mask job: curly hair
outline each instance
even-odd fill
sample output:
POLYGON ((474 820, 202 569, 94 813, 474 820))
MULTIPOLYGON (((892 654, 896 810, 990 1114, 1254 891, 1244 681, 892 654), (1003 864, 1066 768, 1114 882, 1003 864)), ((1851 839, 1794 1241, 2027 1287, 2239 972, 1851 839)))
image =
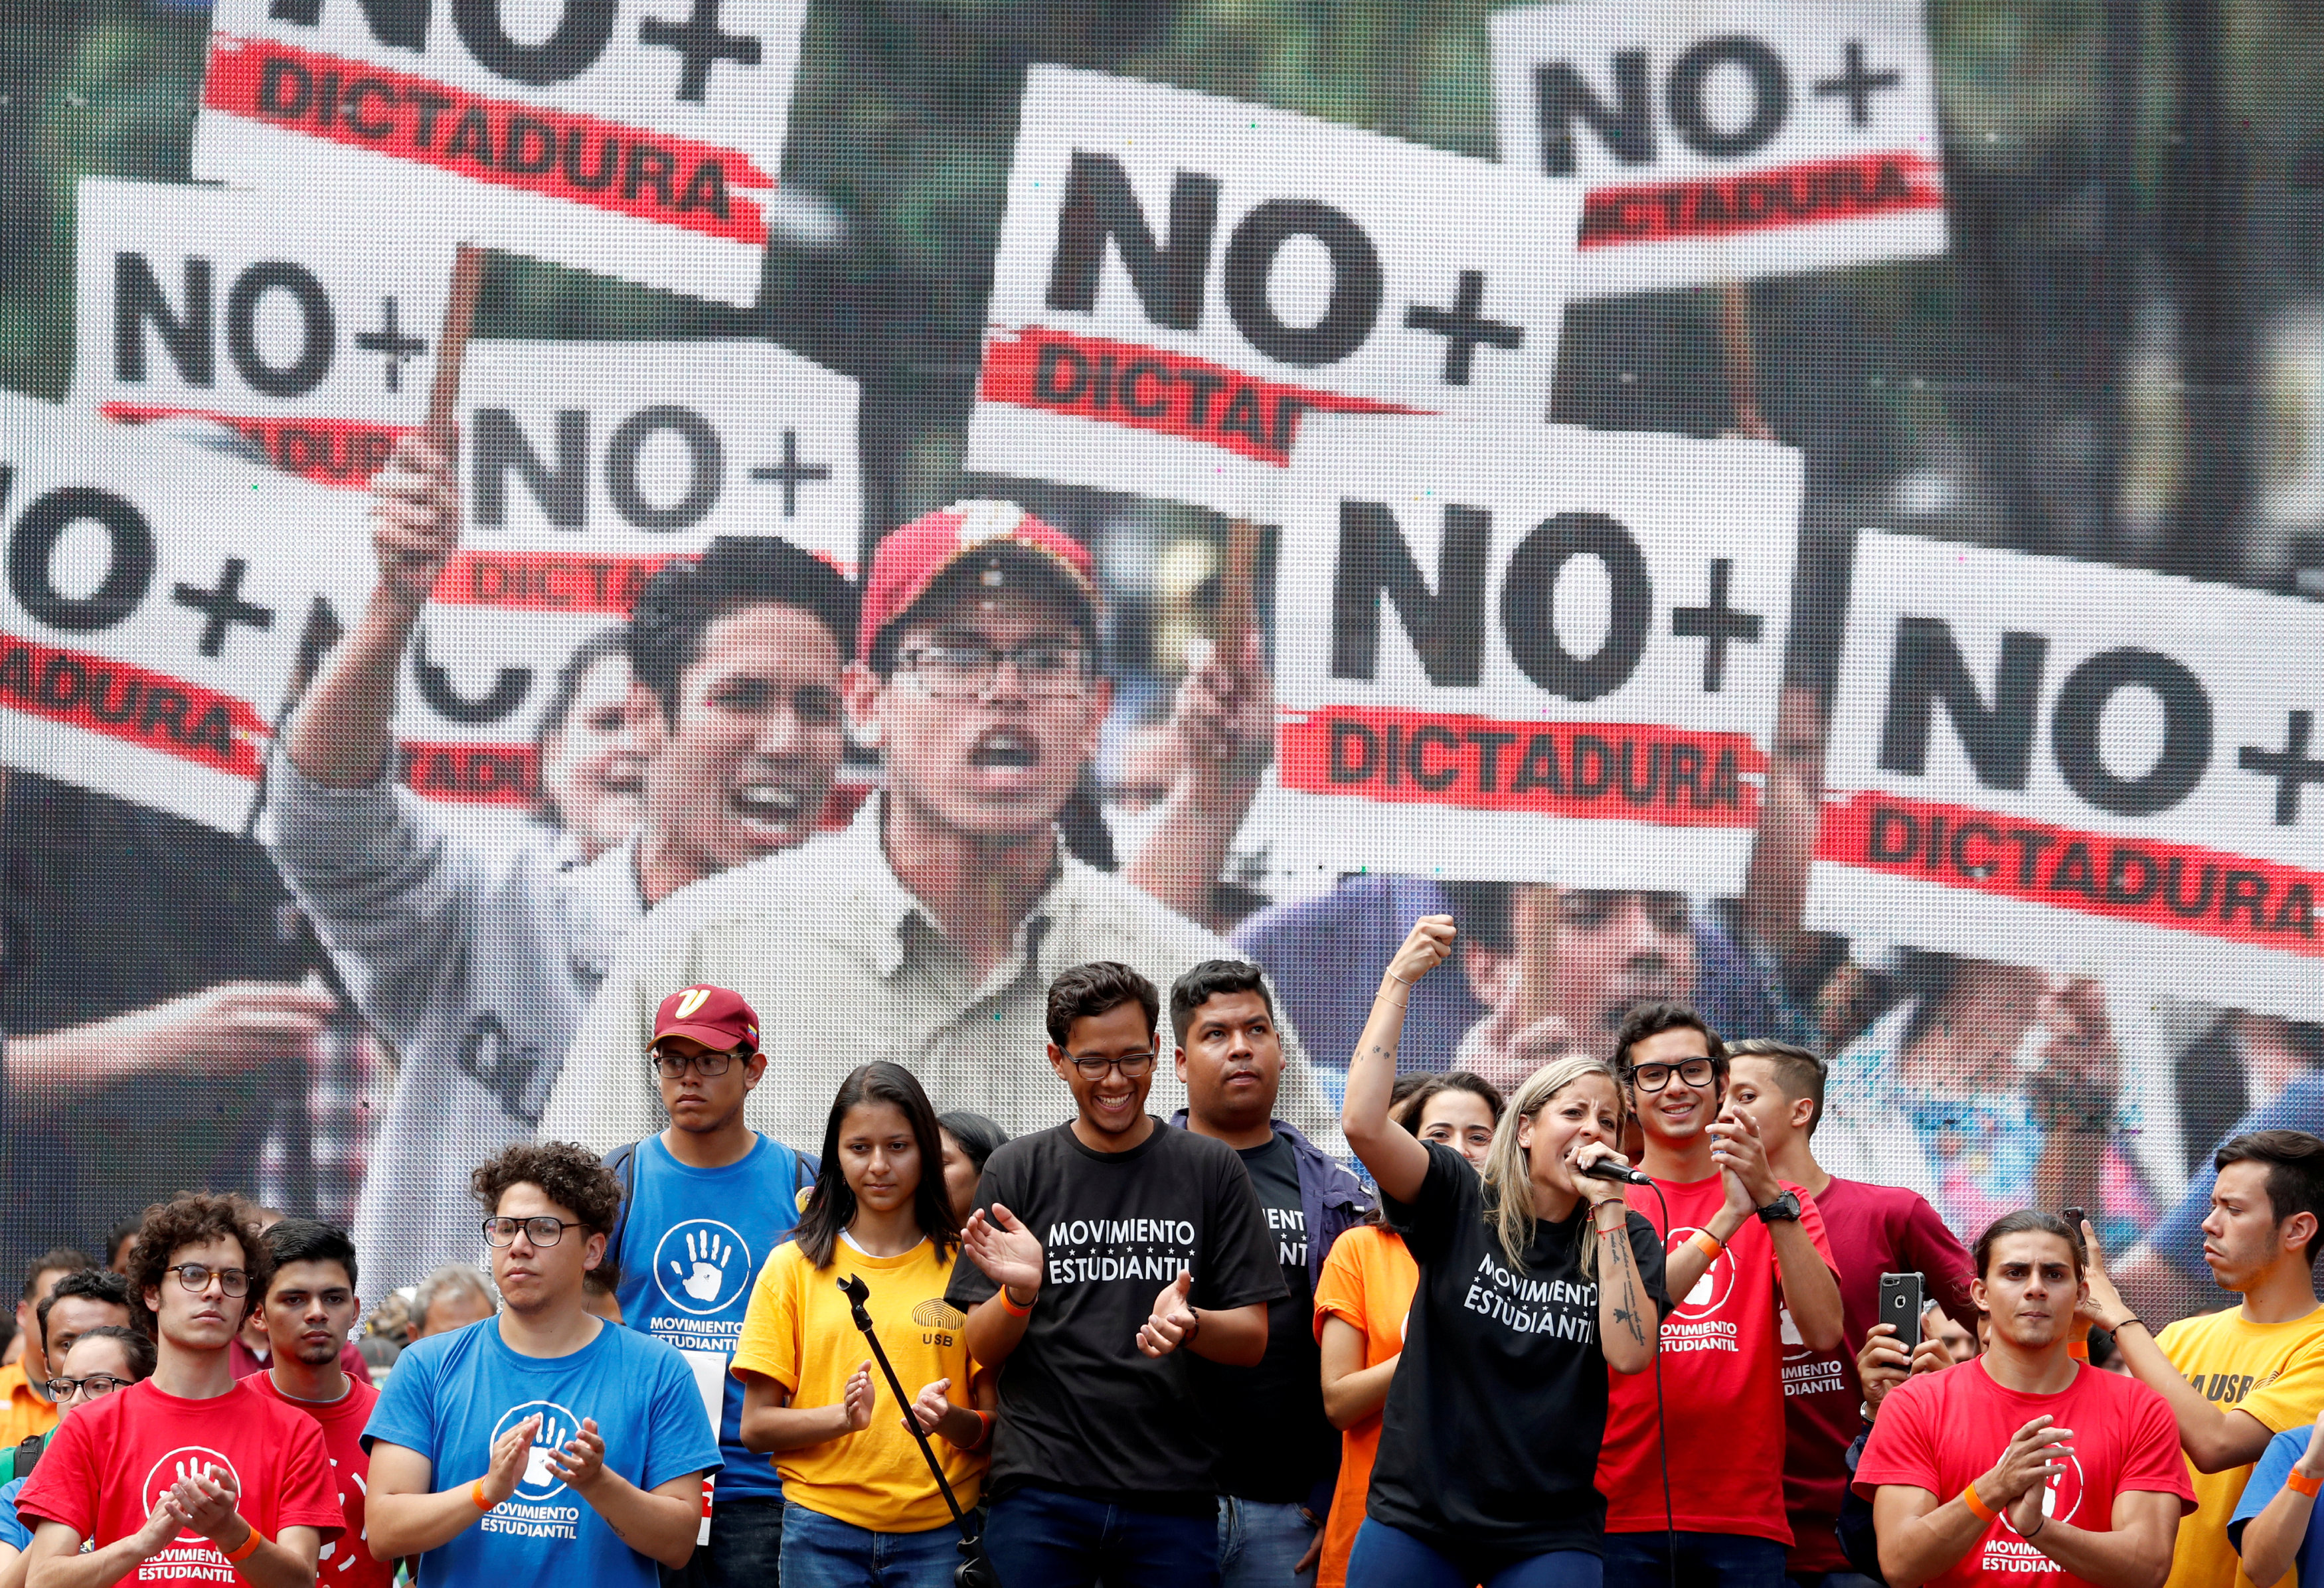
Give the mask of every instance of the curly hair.
POLYGON ((272 1276, 274 1260, 262 1235, 256 1207, 238 1196, 182 1191, 168 1201, 146 1208, 130 1258, 127 1276, 132 1290, 143 1305, 135 1317, 148 1335, 158 1336, 158 1296, 178 1252, 229 1236, 240 1244, 248 1283, 237 1327, 262 1301, 272 1276))
MULTIPOLYGON (((594 1153, 573 1143, 515 1143, 472 1172, 471 1194, 488 1214, 497 1214, 501 1198, 512 1188, 522 1183, 537 1186, 550 1201, 571 1211, 588 1235, 612 1235, 622 1198, 620 1180, 594 1153)), ((619 1268, 608 1251, 607 1258, 586 1275, 610 1290, 618 1285, 619 1268)))

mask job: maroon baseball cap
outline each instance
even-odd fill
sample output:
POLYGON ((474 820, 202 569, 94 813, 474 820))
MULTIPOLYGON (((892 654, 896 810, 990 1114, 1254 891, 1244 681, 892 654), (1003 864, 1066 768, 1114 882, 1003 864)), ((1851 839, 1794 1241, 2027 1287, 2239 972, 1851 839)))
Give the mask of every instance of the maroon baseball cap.
POLYGON ((997 590, 1031 568, 1079 599, 1093 631, 1102 606, 1091 555, 1084 546, 1010 501, 973 500, 952 504, 890 531, 877 546, 864 585, 862 619, 857 630, 858 659, 868 662, 880 634, 910 610, 941 579, 957 570, 974 570, 981 585, 997 590))
POLYGON ((752 1005, 735 992, 717 987, 697 985, 670 995, 660 1003, 655 1021, 653 1040, 656 1043, 671 1035, 689 1039, 718 1051, 731 1051, 746 1045, 754 1051, 760 1046, 758 1021, 752 1005))

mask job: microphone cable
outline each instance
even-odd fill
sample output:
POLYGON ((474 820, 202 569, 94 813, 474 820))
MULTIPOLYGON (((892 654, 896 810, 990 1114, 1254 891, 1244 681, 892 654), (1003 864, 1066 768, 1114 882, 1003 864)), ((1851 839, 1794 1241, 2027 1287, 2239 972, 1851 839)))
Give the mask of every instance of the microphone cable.
MULTIPOLYGON (((1670 1588, 1678 1588, 1675 1558, 1675 1533, 1668 1460, 1662 1360, 1663 1319, 1658 1314, 1655 1334, 1654 1364, 1656 1395, 1657 1446, 1665 1521, 1666 1563, 1670 1588)), ((1655 1195, 1662 1212, 1663 1238, 1666 1243, 1669 1225, 1667 1201, 1658 1185, 1650 1180, 1646 1183, 1655 1195)))

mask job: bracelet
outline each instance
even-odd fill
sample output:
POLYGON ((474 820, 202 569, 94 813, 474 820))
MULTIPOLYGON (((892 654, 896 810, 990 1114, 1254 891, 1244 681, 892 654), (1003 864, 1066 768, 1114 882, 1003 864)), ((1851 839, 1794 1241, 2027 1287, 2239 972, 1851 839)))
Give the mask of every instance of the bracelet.
POLYGON ((1988 1525, 1997 1519, 1999 1513, 1983 1501, 1977 1491, 1973 1481, 1965 1489, 1960 1497, 1961 1501, 1977 1519, 1988 1525))
POLYGON ((2021 1538, 2029 1543, 2045 1528, 2049 1519, 2047 1513, 2040 1513, 2036 1528, 2030 1533, 2021 1535, 2021 1538))
POLYGON ((1694 1246, 1707 1256, 1715 1260, 1725 1248, 1726 1244, 1705 1229, 1699 1231, 1690 1238, 1689 1244, 1694 1246))
POLYGON ((1624 1235, 1627 1231, 1627 1216, 1622 1222, 1611 1226, 1596 1225, 1593 1222, 1593 1226, 1601 1237, 1610 1238, 1624 1235))
POLYGON ((992 1413, 972 1408, 972 1412, 979 1420, 982 1430, 973 1448, 982 1448, 990 1444, 997 1424, 997 1419, 992 1413))
POLYGON ((2285 1486, 2293 1492, 2311 1500, 2316 1499, 2320 1489, 2324 1489, 2324 1479, 2304 1476, 2295 1468, 2287 1473, 2285 1486))
POLYGON ((495 1508, 495 1502, 489 1501, 484 1492, 483 1481, 480 1477, 473 1483, 469 1498, 480 1511, 488 1512, 495 1508))
POLYGON ((2115 1326, 2107 1331, 2111 1335, 2118 1334, 2121 1328, 2128 1325, 2135 1324, 2145 1330, 2152 1336, 2153 1331, 2134 1314, 2125 1316, 2115 1326))
POLYGON ((1411 980, 1397 976, 1391 968, 1384 968, 1383 975, 1387 979, 1393 980, 1403 986, 1409 987, 1414 984, 1411 980))
POLYGON ((1028 1318, 1033 1311, 1033 1304, 1029 1302, 1019 1306, 1010 1293, 1009 1288, 1004 1285, 1000 1289, 999 1295, 1004 1308, 1010 1316, 1028 1318))
POLYGON ((253 1556, 260 1546, 269 1541, 264 1534, 253 1525, 245 1524, 249 1529, 244 1543, 232 1551, 224 1553, 224 1559, 232 1564, 238 1564, 253 1556))

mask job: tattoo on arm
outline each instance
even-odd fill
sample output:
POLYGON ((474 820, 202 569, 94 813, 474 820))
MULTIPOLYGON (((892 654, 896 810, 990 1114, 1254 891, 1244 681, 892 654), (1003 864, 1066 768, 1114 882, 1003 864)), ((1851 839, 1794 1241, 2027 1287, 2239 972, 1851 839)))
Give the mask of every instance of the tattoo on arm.
POLYGON ((1622 1303, 1615 1311, 1616 1320, 1626 1325, 1634 1342, 1642 1345, 1647 1343, 1637 1309, 1634 1258, 1626 1227, 1617 1244, 1614 1260, 1622 1281, 1622 1303))

